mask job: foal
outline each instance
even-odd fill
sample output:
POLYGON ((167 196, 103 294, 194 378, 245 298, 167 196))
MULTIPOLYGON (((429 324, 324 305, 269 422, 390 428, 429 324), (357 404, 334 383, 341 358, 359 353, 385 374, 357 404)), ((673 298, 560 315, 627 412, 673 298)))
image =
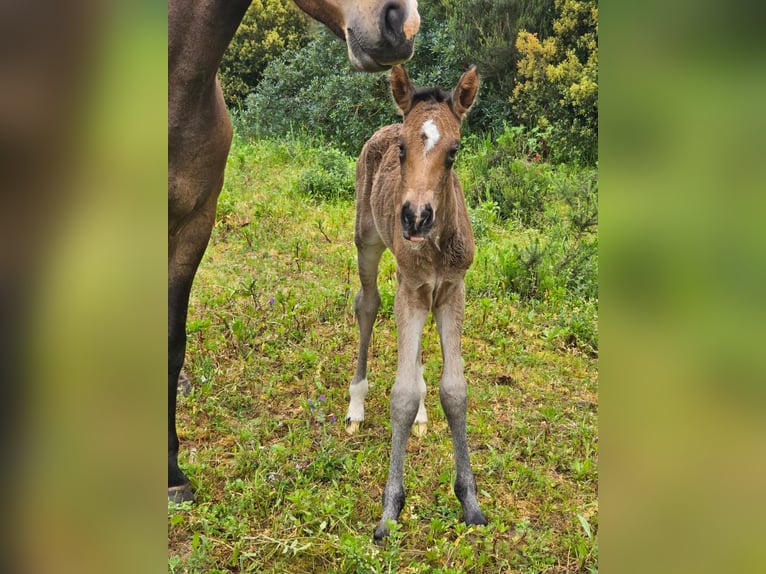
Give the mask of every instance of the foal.
POLYGON ((415 89, 402 65, 391 71, 391 92, 403 116, 403 123, 382 128, 365 144, 357 164, 355 240, 361 286, 353 304, 360 330, 358 362, 350 387, 351 400, 345 421, 347 433, 355 433, 364 417, 364 400, 367 393, 367 354, 374 322, 380 302, 377 281, 379 259, 387 247, 396 257, 398 284, 394 307, 398 336, 398 364, 396 378, 391 394, 392 448, 388 478, 383 497, 383 515, 373 535, 377 541, 388 535, 387 520, 397 520, 404 504, 403 461, 410 429, 422 436, 427 420, 424 404, 426 389, 420 357, 420 341, 429 310, 434 312, 443 356, 443 372, 440 385, 440 400, 450 427, 457 473, 454 490, 462 506, 466 524, 487 524, 476 499, 476 486, 469 459, 466 432, 466 388, 461 355, 461 334, 465 300, 464 276, 474 257, 474 241, 463 193, 452 167, 458 148, 461 122, 473 103, 480 83, 474 66, 464 74, 451 94, 437 89, 415 89))

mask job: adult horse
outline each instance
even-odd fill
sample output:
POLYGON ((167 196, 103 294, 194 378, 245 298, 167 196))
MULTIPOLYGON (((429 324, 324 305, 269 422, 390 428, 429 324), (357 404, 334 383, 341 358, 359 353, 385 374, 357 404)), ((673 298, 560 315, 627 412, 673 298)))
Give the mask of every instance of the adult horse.
MULTIPOLYGON (((175 501, 192 500, 193 496, 189 481, 180 469, 177 460, 179 445, 175 424, 177 382, 184 361, 188 300, 193 280, 213 228, 218 196, 222 187, 225 164, 231 141, 232 129, 216 74, 224 53, 252 0, 170 0, 168 8, 168 264, 168 497, 175 501)), ((321 22, 347 43, 349 61, 355 68, 365 71, 382 71, 412 56, 414 38, 420 23, 416 0, 295 0, 296 4, 313 18, 321 22)))

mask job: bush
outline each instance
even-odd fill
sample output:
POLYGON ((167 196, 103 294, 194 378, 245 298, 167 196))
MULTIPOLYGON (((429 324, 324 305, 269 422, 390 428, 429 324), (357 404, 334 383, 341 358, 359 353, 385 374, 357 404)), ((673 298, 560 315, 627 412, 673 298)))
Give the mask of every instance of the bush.
POLYGON ((597 242, 595 236, 569 236, 564 234, 560 228, 554 228, 547 231, 546 235, 537 236, 532 242, 524 246, 514 245, 499 252, 498 265, 503 282, 507 291, 517 294, 522 301, 548 301, 556 304, 571 300, 596 299, 598 295, 597 270, 597 242))
POLYGON ((292 134, 303 135, 331 143, 345 153, 356 156, 366 141, 378 127, 397 121, 385 76, 381 74, 368 74, 352 71, 348 64, 344 44, 323 30, 319 35, 301 49, 287 51, 267 68, 261 81, 254 93, 247 97, 245 107, 235 120, 239 130, 251 137, 284 137, 292 134))
MULTIPOLYGON (((529 131, 521 127, 506 128, 495 143, 482 142, 481 149, 476 150, 472 156, 469 152, 464 155, 461 167, 461 178, 466 189, 466 197, 470 204, 477 206, 486 201, 491 201, 497 205, 499 219, 513 219, 525 226, 533 226, 541 224, 546 204, 552 184, 552 166, 539 161, 539 138, 536 131, 529 131)), ((476 149, 476 140, 468 139, 466 147, 476 149)))
POLYGON ((598 114, 598 8, 595 0, 555 0, 558 16, 553 25, 555 35, 544 39, 526 30, 520 31, 516 40, 516 46, 522 56, 518 64, 518 81, 511 100, 520 121, 530 127, 534 126, 548 132, 548 147, 551 159, 556 162, 576 162, 586 165, 594 165, 597 160, 598 114))
POLYGON ((309 17, 298 9, 291 0, 254 0, 248 9, 236 33, 223 56, 219 76, 227 105, 234 110, 244 105, 245 97, 259 84, 266 66, 289 47, 296 48, 306 44, 309 39, 309 17))
POLYGON ((355 161, 333 147, 325 147, 318 150, 315 164, 303 171, 298 182, 298 188, 300 192, 314 199, 327 201, 350 200, 354 198, 354 182, 355 161))

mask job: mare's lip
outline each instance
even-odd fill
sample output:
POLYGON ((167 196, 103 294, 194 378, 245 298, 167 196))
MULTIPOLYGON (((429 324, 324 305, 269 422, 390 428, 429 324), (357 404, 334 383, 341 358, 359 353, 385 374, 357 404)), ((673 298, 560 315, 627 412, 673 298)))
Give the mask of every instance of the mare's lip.
POLYGON ((353 56, 353 60, 351 60, 351 64, 358 69, 369 72, 384 71, 390 69, 393 64, 383 64, 377 61, 369 54, 356 35, 353 29, 347 27, 346 32, 346 41, 350 47, 350 52, 353 56))

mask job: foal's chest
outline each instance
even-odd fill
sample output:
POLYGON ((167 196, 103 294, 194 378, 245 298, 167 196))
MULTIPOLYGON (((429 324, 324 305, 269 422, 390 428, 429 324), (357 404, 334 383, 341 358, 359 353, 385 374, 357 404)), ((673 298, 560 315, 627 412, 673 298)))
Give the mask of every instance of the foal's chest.
POLYGON ((414 273, 412 267, 404 268, 397 266, 397 280, 399 287, 417 295, 417 299, 424 308, 432 309, 455 297, 462 297, 464 292, 464 280, 465 270, 452 267, 446 267, 436 266, 415 268, 414 273))

